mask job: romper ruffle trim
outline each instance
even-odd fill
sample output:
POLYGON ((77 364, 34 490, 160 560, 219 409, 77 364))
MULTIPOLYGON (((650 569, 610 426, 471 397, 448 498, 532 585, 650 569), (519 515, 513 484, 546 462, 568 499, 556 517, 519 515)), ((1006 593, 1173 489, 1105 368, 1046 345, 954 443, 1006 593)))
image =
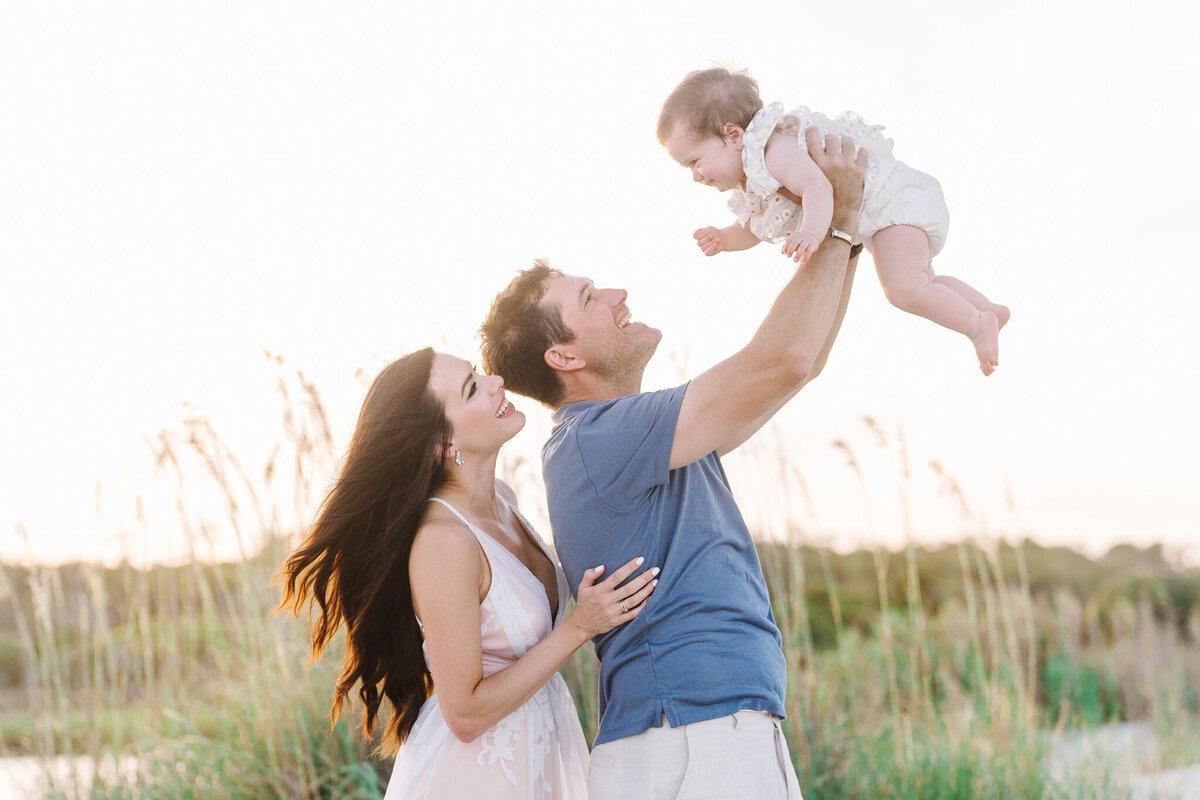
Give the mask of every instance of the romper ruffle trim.
MULTIPOLYGON (((833 134, 850 140, 876 158, 893 159, 893 141, 882 134, 884 127, 870 124, 855 112, 847 111, 832 119, 824 114, 802 106, 786 112, 781 102, 773 102, 758 111, 745 131, 742 158, 745 177, 745 190, 734 190, 728 202, 728 207, 743 225, 753 217, 760 217, 752 225, 753 232, 764 240, 773 240, 783 234, 785 228, 794 228, 801 215, 798 209, 794 221, 791 214, 783 215, 781 225, 765 225, 762 216, 782 186, 765 167, 765 146, 775 130, 796 135, 801 148, 806 151, 807 147, 803 133, 810 127, 816 127, 820 136, 833 134)), ((792 202, 784 200, 787 205, 793 206, 792 202)))
POLYGON ((740 223, 744 224, 751 216, 762 213, 771 197, 782 186, 769 172, 765 165, 765 146, 784 113, 782 103, 774 102, 758 111, 752 119, 744 134, 742 156, 746 187, 744 191, 735 190, 729 199, 728 206, 737 216, 740 223))

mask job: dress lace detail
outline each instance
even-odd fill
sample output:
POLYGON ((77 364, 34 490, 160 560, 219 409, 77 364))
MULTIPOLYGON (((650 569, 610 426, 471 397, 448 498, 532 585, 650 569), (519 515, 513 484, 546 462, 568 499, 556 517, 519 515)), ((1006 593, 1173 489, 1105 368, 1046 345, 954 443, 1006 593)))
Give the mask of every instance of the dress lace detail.
MULTIPOLYGON (((459 742, 445 723, 436 693, 427 700, 409 737, 398 754, 385 800, 474 797, 502 800, 586 800, 587 748, 572 698, 562 677, 556 673, 532 698, 472 742, 459 742)), ((545 636, 563 617, 568 595, 565 577, 558 571, 559 612, 553 621, 544 585, 509 551, 436 497, 475 533, 491 565, 492 583, 480 609, 484 676, 492 675, 509 665, 545 636)), ((512 509, 551 560, 551 553, 516 508, 512 509)))
POLYGON ((871 125, 854 112, 847 111, 832 119, 821 113, 802 106, 786 112, 781 102, 773 102, 758 111, 745 131, 742 154, 743 168, 746 177, 744 190, 733 190, 727 205, 743 225, 749 220, 751 231, 761 240, 777 242, 798 228, 802 218, 802 208, 778 193, 781 185, 767 169, 765 163, 765 148, 770 137, 776 130, 797 136, 800 147, 806 151, 804 132, 810 127, 816 127, 821 136, 833 134, 853 141, 858 148, 867 150, 869 156, 865 195, 881 180, 881 158, 886 164, 892 161, 893 140, 882 136, 883 126, 871 125))

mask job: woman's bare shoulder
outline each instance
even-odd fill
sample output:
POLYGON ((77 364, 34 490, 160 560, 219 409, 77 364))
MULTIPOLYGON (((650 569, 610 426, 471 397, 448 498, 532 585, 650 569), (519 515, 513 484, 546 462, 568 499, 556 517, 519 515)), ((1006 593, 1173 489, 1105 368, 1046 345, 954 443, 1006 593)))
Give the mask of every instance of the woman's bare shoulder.
POLYGON ((479 563, 479 545, 477 539, 464 522, 443 506, 431 502, 413 540, 411 560, 417 566, 427 561, 432 565, 440 564, 448 569, 456 565, 477 567, 479 563))

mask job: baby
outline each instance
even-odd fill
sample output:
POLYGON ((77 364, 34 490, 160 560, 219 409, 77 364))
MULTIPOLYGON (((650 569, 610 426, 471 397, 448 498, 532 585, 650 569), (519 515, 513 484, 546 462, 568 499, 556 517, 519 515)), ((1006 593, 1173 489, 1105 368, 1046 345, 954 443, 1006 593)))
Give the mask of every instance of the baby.
POLYGON ((689 73, 664 102, 657 126, 657 137, 674 160, 691 171, 693 180, 733 193, 727 206, 737 215, 737 223, 724 228, 704 227, 692 234, 705 255, 750 248, 762 240, 783 241, 782 253, 803 264, 828 234, 862 243, 872 254, 885 294, 892 305, 967 336, 974 346, 982 373, 989 376, 998 364, 998 332, 1008 321, 1010 311, 956 278, 934 275, 930 261, 943 247, 948 227, 948 211, 937 180, 892 158, 892 141, 851 111, 832 119, 802 106, 786 112, 779 102, 764 107, 755 80, 746 72, 716 68, 689 73), (833 134, 849 140, 868 152, 868 167, 855 237, 830 228, 833 207, 831 185, 807 153, 804 131, 814 125, 822 136, 833 134))

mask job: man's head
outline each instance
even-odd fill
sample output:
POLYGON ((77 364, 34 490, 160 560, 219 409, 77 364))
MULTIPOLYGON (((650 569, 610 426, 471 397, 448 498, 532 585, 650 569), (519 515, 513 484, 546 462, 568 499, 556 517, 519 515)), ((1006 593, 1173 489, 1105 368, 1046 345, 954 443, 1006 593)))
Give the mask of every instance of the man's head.
POLYGON ((536 259, 530 269, 522 270, 495 298, 479 332, 482 342, 482 361, 485 372, 502 376, 510 390, 532 398, 551 408, 559 406, 565 390, 562 380, 546 362, 543 354, 553 345, 574 340, 575 334, 564 324, 559 308, 540 304, 546 292, 546 278, 563 274, 551 267, 546 259, 536 259))
POLYGON ((565 275, 540 258, 530 269, 522 271, 496 298, 480 330, 485 371, 503 376, 507 387, 553 408, 571 400, 604 399, 640 390, 641 375, 661 338, 661 331, 631 321, 624 289, 597 289, 587 278, 565 275))

